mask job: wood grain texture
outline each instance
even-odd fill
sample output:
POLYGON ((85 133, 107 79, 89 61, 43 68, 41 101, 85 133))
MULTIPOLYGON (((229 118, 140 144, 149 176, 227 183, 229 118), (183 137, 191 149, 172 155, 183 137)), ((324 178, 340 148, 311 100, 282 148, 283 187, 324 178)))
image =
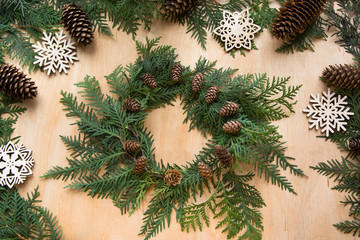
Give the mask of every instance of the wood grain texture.
MULTIPOLYGON (((295 107, 296 112, 286 119, 275 122, 288 146, 287 155, 294 157, 296 162, 304 171, 309 178, 294 177, 287 172, 284 173, 294 185, 297 196, 284 191, 256 177, 252 182, 260 191, 267 205, 262 210, 265 229, 263 233, 263 240, 314 240, 355 239, 336 230, 332 225, 348 218, 348 209, 340 203, 344 195, 332 190, 333 182, 327 178, 318 174, 309 168, 319 162, 340 157, 340 153, 334 144, 315 137, 321 133, 309 129, 308 118, 301 112, 309 104, 310 94, 324 91, 327 87, 318 79, 323 69, 330 64, 352 63, 352 57, 344 52, 332 39, 316 42, 315 52, 288 54, 281 54, 274 51, 281 43, 270 36, 267 30, 254 40, 259 50, 246 53, 246 58, 237 53, 235 59, 230 56, 209 36, 206 52, 186 32, 186 28, 173 24, 155 22, 150 32, 140 31, 136 39, 143 42, 146 36, 151 38, 162 36, 160 43, 171 45, 177 49, 177 53, 182 64, 194 66, 200 56, 217 61, 217 67, 227 67, 238 68, 238 74, 253 73, 266 73, 271 76, 291 76, 290 84, 295 85, 303 85, 297 97, 298 103, 295 107)), ((85 75, 95 76, 100 82, 104 92, 109 92, 104 76, 110 74, 119 64, 126 65, 136 60, 135 42, 126 34, 113 30, 114 37, 106 37, 95 34, 95 41, 91 46, 77 49, 79 61, 72 65, 67 75, 57 74, 49 77, 43 72, 30 73, 30 77, 36 82, 39 88, 39 96, 34 100, 23 103, 29 110, 19 118, 14 136, 21 135, 20 140, 28 149, 32 149, 35 162, 32 175, 19 189, 23 196, 39 184, 42 204, 50 209, 57 216, 66 239, 81 240, 92 240, 143 239, 138 234, 146 204, 130 217, 126 215, 122 216, 117 208, 113 206, 110 200, 93 199, 81 192, 64 189, 66 182, 38 178, 54 165, 66 166, 66 158, 69 154, 58 135, 73 135, 78 132, 70 124, 75 119, 67 119, 59 101, 61 90, 76 93, 75 83, 83 79, 85 75)), ((204 145, 206 141, 195 131, 188 133, 188 126, 182 123, 184 116, 178 101, 175 106, 152 111, 145 123, 154 134, 157 158, 171 163, 184 164, 191 159, 204 145)), ((211 221, 210 227, 201 231, 182 232, 173 217, 171 226, 154 238, 158 240, 211 239, 226 239, 226 235, 215 229, 216 221, 211 221)), ((250 171, 250 166, 243 167, 250 171)))

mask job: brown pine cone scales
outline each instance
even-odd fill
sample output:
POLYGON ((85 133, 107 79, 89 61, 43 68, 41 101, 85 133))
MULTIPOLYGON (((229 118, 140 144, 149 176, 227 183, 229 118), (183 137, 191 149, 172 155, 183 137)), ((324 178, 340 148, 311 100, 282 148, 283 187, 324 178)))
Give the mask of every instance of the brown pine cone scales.
POLYGON ((233 120, 226 122, 223 126, 223 131, 227 133, 234 134, 238 133, 241 130, 242 126, 240 122, 235 120, 233 120))
POLYGON ((135 99, 131 97, 132 98, 128 98, 124 100, 123 105, 126 110, 132 112, 138 112, 141 108, 141 106, 139 102, 135 99))
POLYGON ((322 11, 326 3, 326 0, 287 0, 284 4, 277 15, 277 17, 272 25, 272 32, 276 38, 284 40, 291 40, 298 34, 304 32, 307 27, 316 20, 322 11))
POLYGON ((192 91, 197 92, 200 90, 202 85, 204 76, 203 75, 202 73, 198 73, 193 77, 192 81, 191 86, 192 84, 192 91))
POLYGON ((209 88, 205 95, 205 100, 207 104, 210 104, 216 100, 219 92, 220 92, 220 88, 216 86, 213 86, 209 88))
POLYGON ((323 81, 330 85, 338 87, 344 89, 354 89, 360 87, 360 68, 347 64, 343 64, 339 65, 330 65, 326 68, 324 70, 322 74, 322 77, 323 81))
POLYGON ((233 156, 232 155, 228 150, 226 147, 220 145, 216 145, 214 148, 215 154, 218 159, 222 164, 225 167, 227 167, 231 165, 233 160, 233 156))
POLYGON ((348 145, 349 149, 352 151, 360 151, 360 136, 355 136, 357 137, 353 137, 349 140, 348 145))
POLYGON ((173 18, 183 14, 196 4, 197 0, 167 0, 164 5, 165 14, 170 17, 173 18))
POLYGON ((85 45, 91 44, 93 37, 93 33, 89 17, 88 16, 85 11, 84 11, 74 4, 66 4, 63 9, 61 20, 64 25, 65 29, 70 32, 71 36, 72 37, 78 42, 81 44, 87 46, 85 45))
POLYGON ((157 87, 157 82, 154 76, 154 75, 151 74, 151 73, 147 73, 142 76, 143 81, 145 84, 146 85, 151 88, 153 88, 157 87))
POLYGON ((133 153, 139 150, 141 147, 140 143, 136 141, 132 140, 126 140, 123 147, 124 147, 124 150, 128 153, 133 153))
POLYGON ((181 184, 180 183, 182 179, 182 175, 179 170, 174 169, 170 169, 166 171, 164 178, 165 183, 169 185, 175 186, 179 184, 181 184))
POLYGON ((207 180, 211 178, 212 176, 212 172, 209 166, 206 164, 202 162, 199 162, 197 166, 199 172, 203 178, 207 180))
POLYGON ((31 81, 31 79, 26 77, 27 76, 16 67, 8 64, 0 65, 0 88, 4 94, 17 98, 25 100, 27 99, 31 99, 37 96, 38 92, 37 90, 37 86, 35 86, 35 82, 31 81))
POLYGON ((147 163, 147 158, 144 156, 140 156, 135 162, 134 166, 133 167, 133 172, 136 174, 140 174, 146 169, 147 163))
POLYGON ((180 79, 182 75, 183 69, 182 71, 182 66, 179 64, 175 64, 171 69, 171 73, 170 71, 172 81, 174 82, 178 82, 180 79))
POLYGON ((237 103, 231 102, 227 102, 220 110, 219 112, 222 118, 223 117, 228 117, 233 115, 236 114, 239 108, 239 105, 237 103))

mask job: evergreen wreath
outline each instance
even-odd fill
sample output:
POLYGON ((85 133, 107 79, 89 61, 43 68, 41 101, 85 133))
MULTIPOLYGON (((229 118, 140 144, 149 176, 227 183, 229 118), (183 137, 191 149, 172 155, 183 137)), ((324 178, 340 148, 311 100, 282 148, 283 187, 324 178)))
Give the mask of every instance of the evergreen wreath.
POLYGON ((343 233, 351 233, 355 236, 360 237, 360 170, 359 166, 360 160, 360 96, 358 82, 358 69, 360 65, 360 14, 359 1, 355 0, 341 0, 337 1, 337 9, 336 11, 334 1, 330 0, 327 6, 326 13, 328 17, 327 23, 329 28, 334 26, 335 30, 334 35, 338 37, 337 42, 349 53, 353 55, 355 63, 354 65, 349 65, 331 66, 325 69, 321 78, 326 83, 334 88, 337 93, 347 97, 347 101, 350 109, 354 114, 347 123, 347 131, 337 132, 332 133, 325 139, 336 143, 341 152, 345 153, 341 160, 333 159, 326 162, 320 162, 318 165, 311 167, 319 173, 334 179, 337 184, 332 188, 340 192, 344 192, 348 194, 342 203, 350 206, 349 216, 353 218, 333 225, 343 233))
POLYGON ((86 76, 83 80, 75 85, 82 89, 79 92, 86 102, 80 102, 74 94, 62 91, 61 102, 64 106, 68 117, 77 117, 75 124, 80 132, 78 136, 60 136, 72 155, 67 159, 68 167, 55 166, 46 172, 42 177, 46 179, 72 180, 66 187, 75 190, 85 192, 92 197, 112 199, 114 204, 121 210, 121 214, 131 214, 139 208, 149 192, 153 192, 153 196, 145 213, 140 233, 146 240, 161 232, 169 223, 173 211, 183 230, 197 229, 209 224, 208 208, 213 213, 213 217, 220 219, 217 228, 224 228, 228 238, 239 236, 238 238, 261 239, 263 227, 259 209, 265 205, 259 191, 247 182, 256 175, 251 172, 243 172, 241 164, 252 164, 257 175, 269 182, 295 194, 292 184, 280 173, 280 169, 290 169, 290 173, 300 176, 305 176, 303 172, 292 163, 293 158, 285 155, 285 143, 281 141, 281 136, 269 121, 288 117, 286 111, 293 112, 294 98, 301 86, 286 86, 290 77, 269 79, 265 74, 249 74, 230 77, 236 70, 228 68, 214 69, 215 63, 201 57, 193 71, 176 61, 175 49, 170 46, 158 46, 159 38, 151 40, 147 39, 145 43, 136 42, 139 57, 135 62, 124 67, 120 66, 106 78, 116 98, 102 93, 98 82, 94 77, 86 76), (153 136, 144 126, 144 121, 149 111, 172 103, 177 96, 181 97, 186 117, 185 121, 190 123, 190 130, 196 129, 210 138, 208 145, 190 162, 183 166, 156 161, 154 153, 153 136), (204 202, 196 203, 197 197, 202 196, 206 190, 213 194, 204 202))

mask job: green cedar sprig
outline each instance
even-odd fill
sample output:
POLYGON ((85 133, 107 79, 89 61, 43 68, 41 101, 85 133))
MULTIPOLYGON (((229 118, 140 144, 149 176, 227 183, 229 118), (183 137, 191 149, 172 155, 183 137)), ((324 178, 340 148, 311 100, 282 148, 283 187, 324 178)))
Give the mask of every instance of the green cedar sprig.
POLYGON ((71 154, 66 167, 55 166, 44 174, 43 178, 71 180, 66 187, 85 192, 91 197, 110 198, 123 214, 132 214, 141 206, 147 194, 152 192, 153 196, 145 213, 140 233, 147 239, 153 237, 170 224, 171 216, 173 212, 184 230, 197 226, 201 228, 203 220, 208 225, 209 218, 205 213, 205 208, 210 208, 215 218, 219 218, 218 228, 222 227, 229 237, 241 236, 260 240, 262 229, 262 218, 258 209, 265 205, 257 189, 247 183, 255 174, 235 174, 235 169, 242 171, 242 163, 252 163, 257 175, 295 194, 290 182, 280 174, 280 168, 289 169, 292 174, 303 176, 303 172, 292 163, 292 158, 284 155, 285 147, 277 130, 269 121, 286 117, 288 112, 293 112, 294 98, 300 86, 286 87, 289 78, 275 78, 271 80, 264 74, 250 74, 232 78, 233 69, 215 69, 215 63, 200 57, 193 71, 188 67, 183 67, 183 73, 179 82, 172 82, 170 68, 177 63, 175 49, 169 46, 158 46, 159 38, 143 43, 137 42, 138 59, 125 67, 120 66, 111 74, 106 77, 114 97, 102 93, 98 82, 95 78, 87 76, 77 84, 84 102, 80 102, 73 93, 62 92, 61 101, 68 116, 77 118, 74 124, 78 127, 79 136, 61 136, 71 154), (186 121, 190 122, 190 129, 196 128, 211 139, 205 148, 190 162, 183 166, 172 165, 157 161, 154 153, 153 136, 143 125, 149 111, 172 103, 179 96, 181 97, 186 117, 186 121), (227 100, 236 102, 242 107, 233 118, 241 122, 244 128, 237 136, 223 133, 221 127, 225 120, 220 117, 218 111, 227 100), (228 145, 231 153, 235 158, 235 165, 226 171, 219 162, 214 151, 214 145, 228 145), (181 173, 182 179, 177 186, 168 185, 164 180, 165 173, 171 169, 175 169, 181 173), (206 90, 215 84, 221 88, 217 101, 210 105, 204 100, 206 90), (191 92, 191 80, 196 73, 202 73, 204 77, 203 87, 198 93, 191 92), (131 112, 124 109, 123 102, 130 97, 139 102, 141 107, 140 112, 131 112), (208 180, 204 179, 197 168, 198 162, 205 162, 212 170, 213 177, 208 180), (132 154, 125 151, 123 143, 127 140, 134 140, 140 143, 142 149, 132 154), (139 156, 145 156, 147 160, 146 169, 140 174, 135 174, 133 169, 139 156), (154 74, 158 87, 151 89, 143 83, 142 76, 146 73, 154 74), (217 189, 205 203, 189 203, 206 192, 210 192, 212 188, 217 189))

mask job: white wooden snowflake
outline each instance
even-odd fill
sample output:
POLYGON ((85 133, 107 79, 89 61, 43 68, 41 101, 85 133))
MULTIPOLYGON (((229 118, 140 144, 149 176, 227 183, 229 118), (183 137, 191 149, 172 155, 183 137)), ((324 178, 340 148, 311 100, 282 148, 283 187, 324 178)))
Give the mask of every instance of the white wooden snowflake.
POLYGON ((345 132, 347 123, 345 120, 348 120, 350 115, 354 115, 354 113, 350 112, 350 108, 346 107, 347 103, 346 101, 347 96, 341 97, 339 94, 338 97, 334 97, 335 93, 328 89, 328 92, 322 92, 322 96, 318 93, 315 97, 312 93, 310 102, 313 105, 308 105, 306 109, 303 110, 304 113, 307 113, 307 117, 312 117, 309 121, 311 124, 309 128, 312 129, 314 126, 317 131, 320 126, 321 132, 325 132, 328 137, 330 132, 333 133, 335 128, 337 131, 344 130, 345 132))
POLYGON ((42 44, 39 42, 33 45, 34 50, 38 54, 35 57, 36 61, 33 63, 41 66, 45 66, 43 70, 47 70, 47 75, 49 75, 57 70, 61 73, 62 71, 66 73, 69 67, 69 63, 73 64, 73 61, 77 60, 75 49, 74 42, 66 39, 66 33, 65 35, 62 30, 58 32, 54 35, 51 33, 47 34, 44 31, 44 37, 40 38, 43 40, 42 44))
POLYGON ((225 50, 229 51, 234 48, 239 48, 243 47, 251 51, 251 42, 254 37, 254 34, 261 29, 258 25, 254 24, 252 19, 250 17, 249 10, 247 9, 240 13, 238 12, 231 13, 231 12, 224 10, 223 13, 223 20, 220 21, 220 26, 216 28, 213 32, 214 34, 219 35, 222 41, 225 42, 225 50))
POLYGON ((0 148, 0 186, 7 186, 11 188, 16 184, 23 183, 27 176, 32 174, 31 168, 34 162, 31 156, 31 150, 26 150, 24 146, 22 145, 13 144, 10 140, 6 145, 2 145, 0 148))

